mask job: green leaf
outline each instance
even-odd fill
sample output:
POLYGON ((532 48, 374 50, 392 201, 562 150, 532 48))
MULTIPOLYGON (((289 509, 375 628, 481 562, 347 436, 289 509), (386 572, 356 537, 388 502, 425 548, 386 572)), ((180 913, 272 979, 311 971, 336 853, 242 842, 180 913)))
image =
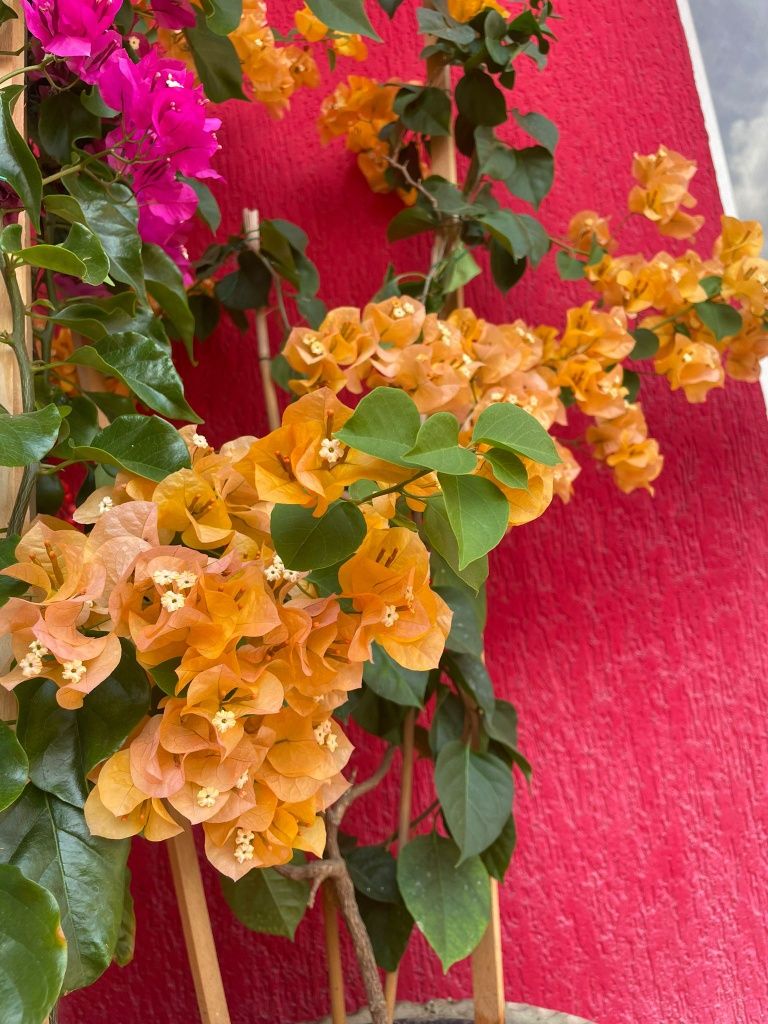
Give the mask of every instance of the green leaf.
POLYGON ((68 943, 68 954, 64 988, 69 991, 89 985, 99 977, 111 962, 118 938, 124 902, 124 872, 130 844, 129 840, 114 841, 92 836, 80 810, 29 785, 20 799, 0 816, 0 862, 18 866, 27 878, 42 885, 52 893, 59 905, 62 927, 68 943))
POLYGON ((107 186, 84 176, 72 175, 63 180, 70 194, 79 204, 88 228, 98 237, 110 261, 110 274, 116 280, 129 285, 143 298, 145 292, 141 254, 141 241, 138 234, 138 205, 134 194, 128 187, 118 182, 111 182, 107 186))
POLYGON ((377 387, 360 401, 353 414, 340 430, 335 432, 334 437, 358 451, 377 457, 394 464, 409 467, 413 465, 404 458, 415 446, 421 423, 419 412, 413 400, 403 391, 397 388, 377 387))
POLYGON ((437 758, 435 769, 435 781, 437 792, 448 827, 461 852, 461 861, 480 853, 497 839, 509 818, 513 796, 513 782, 509 767, 492 754, 475 752, 459 740, 444 746, 437 758))
POLYGON ((482 659, 482 647, 475 645, 474 650, 467 650, 468 644, 462 649, 451 648, 445 659, 446 670, 457 686, 467 692, 475 701, 484 714, 484 721, 488 732, 488 723, 494 716, 497 704, 491 678, 482 659))
POLYGON ((453 615, 450 632, 445 646, 448 650, 475 656, 479 658, 483 650, 483 632, 485 624, 485 600, 477 600, 466 587, 452 587, 438 586, 438 591, 451 608, 453 615))
POLYGON ((148 671, 153 681, 162 691, 170 696, 175 696, 179 680, 176 670, 181 660, 177 657, 163 662, 148 669, 148 671))
POLYGON ((56 405, 50 404, 39 411, 14 415, 0 414, 0 466, 27 466, 39 461, 47 454, 56 442, 61 422, 61 415, 56 405))
POLYGON ((136 297, 134 293, 126 291, 117 294, 98 298, 76 299, 61 307, 51 315, 52 322, 64 326, 92 340, 99 340, 109 334, 123 332, 129 328, 134 318, 136 297))
POLYGON ((118 936, 115 948, 114 957, 115 962, 121 967, 127 966, 133 959, 135 947, 135 940, 136 922, 134 904, 130 889, 131 871, 126 867, 124 891, 123 909, 118 936))
POLYGON ((509 510, 506 498, 491 481, 475 476, 461 477, 439 474, 439 480, 445 503, 448 519, 458 544, 459 570, 464 569, 471 563, 485 555, 499 544, 506 532, 508 522, 509 510))
POLYGON ((82 708, 73 711, 61 708, 56 701, 57 687, 49 680, 33 680, 17 688, 19 702, 18 737, 29 758, 29 776, 37 787, 74 806, 82 807, 87 795, 86 776, 93 768, 119 749, 135 727, 149 711, 149 686, 144 670, 138 666, 131 645, 122 640, 123 658, 113 673, 86 696, 82 708))
POLYGON ((252 931, 293 939, 297 928, 305 913, 310 895, 310 882, 286 878, 273 868, 251 870, 237 882, 220 875, 223 895, 238 920, 252 931))
POLYGON ((511 289, 523 276, 527 268, 528 261, 526 257, 516 258, 492 236, 489 247, 491 272, 496 285, 504 294, 511 289))
POLYGON ((514 168, 504 179, 506 185, 513 194, 537 208, 552 188, 554 177, 554 161, 550 152, 541 145, 513 151, 514 159, 514 168))
POLYGON ((641 387, 641 378, 637 372, 623 368, 622 379, 623 386, 627 388, 628 393, 625 400, 630 404, 635 402, 641 387))
POLYGON ((451 293, 462 287, 481 274, 482 270, 468 249, 459 243, 449 255, 446 266, 440 277, 440 286, 445 293, 451 293))
POLYGON ((533 266, 538 265, 549 250, 549 237, 539 222, 526 214, 516 214, 509 210, 500 209, 487 211, 478 216, 478 220, 488 228, 494 238, 517 260, 528 256, 533 266))
POLYGON ((21 223, 13 223, 7 225, 0 232, 0 249, 6 253, 16 253, 20 251, 22 247, 23 228, 21 223))
POLYGON ((356 889, 370 899, 389 904, 399 902, 400 896, 397 881, 396 860, 383 844, 371 846, 354 846, 344 855, 349 872, 356 889))
POLYGON ((365 519, 359 509, 349 502, 339 500, 330 505, 326 513, 319 517, 313 516, 312 510, 293 505, 277 504, 272 511, 270 523, 272 538, 277 553, 288 569, 302 571, 325 568, 347 559, 357 550, 366 533, 365 519))
MULTIPOLYGON (((22 595, 27 589, 27 584, 4 575, 0 575, 0 608, 10 597, 22 595)), ((12 535, 7 537, 0 538, 0 569, 16 563, 15 549, 20 539, 20 535, 12 535)))
POLYGON ((7 808, 20 796, 29 778, 27 757, 13 730, 5 722, 0 722, 0 810, 7 808))
POLYGON ((398 883, 406 905, 416 924, 440 959, 444 970, 466 957, 476 948, 487 926, 490 914, 490 890, 487 873, 479 857, 470 857, 457 864, 461 853, 454 842, 433 832, 430 836, 419 836, 411 840, 400 852, 398 858, 398 883))
POLYGON ((386 903, 371 899, 358 892, 357 897, 358 908, 362 917, 372 945, 377 965, 384 970, 391 972, 396 970, 407 948, 413 925, 413 919, 401 898, 395 903, 386 903))
POLYGON ((243 0, 203 0, 203 6, 206 16, 207 25, 213 32, 223 36, 229 35, 239 26, 243 13, 243 0))
POLYGON ((27 144, 14 123, 13 110, 18 99, 24 90, 24 85, 13 85, 0 89, 0 180, 5 181, 18 195, 24 208, 28 214, 36 231, 40 232, 40 210, 42 194, 42 177, 38 163, 27 144))
POLYGON ((426 419, 419 429, 415 444, 402 459, 408 463, 453 475, 463 475, 473 472, 477 464, 477 458, 474 452, 460 446, 459 441, 459 425, 455 415, 445 412, 439 412, 426 419))
POLYGON ((711 275, 701 278, 699 281, 699 285, 703 288, 706 293, 708 298, 711 299, 720 294, 722 287, 722 277, 717 275, 711 275))
POLYGON ((496 840, 485 850, 479 855, 489 875, 501 883, 503 882, 513 853, 516 845, 516 829, 514 817, 511 813, 508 819, 496 840))
POLYGON ((307 0, 307 5, 314 14, 326 25, 331 29, 344 33, 358 34, 372 39, 378 42, 382 41, 370 22, 365 11, 364 0, 307 0))
POLYGON ((557 126, 547 118, 540 114, 533 112, 523 115, 516 109, 512 111, 514 118, 521 127, 551 153, 554 154, 559 140, 559 132, 557 126))
POLYGON ((456 86, 455 97, 459 112, 474 125, 491 126, 499 125, 505 122, 507 118, 506 99, 490 76, 480 69, 474 69, 465 73, 456 86))
POLYGON ((501 483, 511 488, 527 490, 529 485, 527 470, 519 457, 512 452, 504 449, 492 449, 484 453, 484 457, 491 466, 495 478, 501 483))
POLYGON ((41 146, 56 163, 66 165, 75 162, 72 158, 74 143, 79 140, 97 138, 101 133, 101 119, 86 108, 81 101, 80 94, 70 91, 55 91, 40 102, 38 125, 38 135, 41 146))
POLYGON ((47 1018, 59 995, 67 963, 67 949, 60 923, 59 908, 53 895, 42 886, 26 878, 17 867, 5 864, 0 867, 0 995, 4 1024, 38 1024, 47 1018))
POLYGON ((435 711, 429 732, 430 747, 434 754, 438 754, 446 744, 461 738, 464 729, 465 709, 462 700, 458 697, 446 686, 440 686, 435 711))
POLYGON ((267 305, 272 281, 272 277, 268 268, 263 261, 253 252, 246 250, 238 255, 238 269, 226 275, 217 282, 215 289, 216 296, 222 304, 231 309, 240 310, 259 309, 267 305))
POLYGON ((430 672, 409 670, 395 662, 379 644, 374 644, 372 660, 364 665, 364 682, 378 695, 397 704, 418 708, 423 706, 430 672))
POLYGON ((497 403, 486 408, 478 418, 473 431, 473 443, 489 444, 527 457, 537 462, 547 465, 557 465, 561 461, 551 437, 533 416, 521 408, 510 403, 497 403))
POLYGON ((580 280, 584 278, 584 263, 578 259, 569 252, 564 250, 558 250, 555 258, 558 272, 561 279, 567 281, 580 280))
POLYGON ((198 203, 197 212, 213 233, 218 231, 221 224, 221 212, 218 202, 210 188, 200 180, 193 178, 187 178, 182 176, 181 180, 196 192, 198 203))
POLYGON ((176 328, 188 351, 193 343, 195 323, 190 307, 182 276, 176 264, 158 245, 144 244, 142 252, 145 279, 148 292, 159 304, 161 308, 176 328))
POLYGON ((190 466, 189 454, 186 445, 176 430, 167 422, 155 416, 137 415, 119 415, 112 423, 97 434, 88 446, 77 446, 72 448, 70 457, 114 466, 158 482, 177 470, 190 466))
POLYGON ((451 123, 451 105, 450 98, 444 90, 434 87, 420 87, 404 86, 398 93, 395 99, 393 109, 408 130, 433 137, 450 135, 451 123))
POLYGON ((202 422, 184 399, 182 382, 173 364, 167 347, 155 339, 133 332, 126 332, 108 336, 93 344, 78 347, 69 358, 68 362, 92 367, 107 375, 117 377, 148 407, 168 417, 196 423, 202 422))
POLYGON ((411 237, 421 233, 433 231, 440 224, 433 209, 416 205, 400 210, 390 222, 387 229, 387 240, 396 241, 411 237))
POLYGON ((107 278, 109 271, 109 259, 98 237, 84 225, 75 222, 71 227, 68 235, 60 248, 71 251, 85 265, 85 274, 78 274, 87 284, 96 285, 102 284, 107 278))
MULTIPOLYGON (((0 0, 0 26, 11 20, 17 19, 18 15, 4 0, 0 0)), ((395 0, 395 6, 399 5, 400 0, 395 0)))
POLYGON ((77 255, 61 246, 46 244, 42 243, 21 249, 16 254, 17 258, 27 265, 47 269, 52 271, 81 279, 85 279, 88 273, 86 265, 77 255))
POLYGON ((515 708, 510 702, 497 698, 494 703, 490 714, 487 714, 484 723, 484 728, 487 735, 511 750, 516 750, 518 734, 518 716, 515 708))
POLYGON ((473 42, 476 38, 476 32, 470 25, 460 22, 443 11, 420 7, 416 10, 419 32, 424 35, 428 35, 464 46, 473 42))
POLYGON ((721 341, 728 337, 738 334, 743 325, 743 317, 735 308, 726 303, 708 300, 694 305, 697 314, 704 325, 712 331, 717 341, 721 341))
POLYGON ((196 25, 185 29, 184 34, 191 51, 196 69, 206 95, 212 102, 219 103, 231 98, 246 99, 243 89, 243 73, 238 56, 233 44, 226 36, 217 34, 208 25, 203 11, 198 11, 196 25))
POLYGON ((655 331, 639 328, 630 332, 635 341, 635 345, 629 356, 634 359, 639 360, 653 357, 658 352, 659 346, 659 339, 655 331))
POLYGON ((424 532, 430 545, 445 561, 451 570, 460 580, 477 593, 488 576, 488 560, 486 556, 471 562, 463 568, 459 569, 459 556, 458 543, 448 518, 443 495, 439 495, 428 498, 423 520, 424 532))

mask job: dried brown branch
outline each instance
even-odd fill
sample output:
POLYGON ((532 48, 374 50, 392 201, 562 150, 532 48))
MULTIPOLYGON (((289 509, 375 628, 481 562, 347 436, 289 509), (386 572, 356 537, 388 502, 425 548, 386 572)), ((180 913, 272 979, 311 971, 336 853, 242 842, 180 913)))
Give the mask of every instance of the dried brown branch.
POLYGON ((385 752, 377 769, 366 779, 361 782, 350 787, 339 799, 327 813, 326 819, 329 824, 338 828, 344 815, 352 803, 360 797, 376 788, 387 774, 391 767, 396 750, 396 746, 390 746, 385 752))

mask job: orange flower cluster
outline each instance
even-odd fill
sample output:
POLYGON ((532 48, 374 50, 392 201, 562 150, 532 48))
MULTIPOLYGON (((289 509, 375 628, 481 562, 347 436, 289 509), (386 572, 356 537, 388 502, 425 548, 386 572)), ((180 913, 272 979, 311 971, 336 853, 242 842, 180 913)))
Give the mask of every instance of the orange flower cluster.
MULTIPOLYGON (((243 0, 242 18, 238 26, 229 36, 241 64, 245 83, 253 99, 263 104, 273 117, 282 117, 288 109, 292 95, 300 88, 316 88, 320 80, 319 71, 309 44, 321 42, 338 55, 361 61, 367 57, 367 48, 361 36, 330 31, 306 6, 295 13, 296 32, 305 42, 301 44, 277 45, 274 33, 268 24, 266 3, 262 0, 243 0)), ((182 60, 194 71, 194 60, 183 33, 160 28, 157 39, 169 56, 182 60)))
MULTIPOLYGON (((357 155, 358 167, 375 193, 387 193, 393 190, 386 173, 389 168, 388 157, 391 151, 390 143, 380 137, 381 129, 398 119, 392 107, 399 88, 395 85, 382 85, 367 77, 350 75, 322 103, 319 124, 321 139, 324 144, 337 137, 345 137, 347 148, 357 155)), ((416 197, 415 190, 397 190, 407 204, 414 202, 416 197)))
POLYGON ((363 664, 371 659, 374 642, 404 667, 420 670, 437 668, 450 627, 451 611, 429 584, 429 553, 416 532, 389 524, 372 500, 363 507, 370 526, 357 551, 340 568, 338 594, 321 595, 306 573, 288 570, 274 550, 269 531, 273 502, 300 505, 320 514, 356 480, 373 480, 384 489, 409 472, 351 450, 332 436, 352 414, 330 391, 317 391, 288 408, 281 426, 263 438, 241 438, 214 451, 194 428, 183 428, 191 463, 158 483, 120 472, 113 487, 99 489, 77 510, 76 521, 93 527, 87 534, 53 518, 39 517, 17 547, 18 563, 3 572, 29 586, 27 597, 12 597, 0 611, 0 630, 10 636, 14 664, 0 682, 9 690, 24 680, 43 676, 57 683, 59 704, 74 709, 120 663, 122 639, 131 645, 139 663, 166 693, 124 747, 102 765, 84 810, 92 832, 115 839, 140 832, 154 841, 179 833, 184 821, 204 826, 207 856, 221 872, 236 879, 252 868, 286 863, 297 849, 323 854, 324 824, 320 814, 348 786, 342 774, 352 747, 331 715, 361 683, 363 664))

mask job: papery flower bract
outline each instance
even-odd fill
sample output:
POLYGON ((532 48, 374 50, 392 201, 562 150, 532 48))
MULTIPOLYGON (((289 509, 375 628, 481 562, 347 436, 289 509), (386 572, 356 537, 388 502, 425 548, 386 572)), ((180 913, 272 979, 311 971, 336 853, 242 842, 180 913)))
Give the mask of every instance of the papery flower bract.
POLYGON ((652 481, 657 478, 663 467, 663 457, 659 452, 658 442, 647 437, 647 425, 641 408, 638 403, 629 406, 623 416, 607 420, 597 420, 594 426, 587 429, 587 440, 593 447, 595 457, 607 463, 613 470, 616 483, 623 492, 630 493, 639 487, 653 493, 652 481))
POLYGON ((349 597, 361 617, 350 646, 350 657, 361 661, 370 659, 372 641, 380 644, 395 661, 407 668, 426 670, 437 666, 450 628, 451 611, 441 597, 429 588, 429 554, 418 535, 405 527, 394 527, 384 530, 373 530, 368 534, 355 555, 340 567, 339 580, 344 596, 349 597))
POLYGON ((654 360, 655 371, 666 376, 672 390, 683 389, 688 400, 693 403, 704 402, 710 390, 723 387, 725 375, 719 352, 714 346, 705 341, 701 341, 678 332, 670 342, 662 346, 654 360))
POLYGON ((94 53, 103 48, 105 35, 110 35, 109 31, 120 9, 122 0, 33 0, 20 0, 29 32, 40 42, 44 50, 62 58, 91 57, 94 53))
POLYGON ((705 219, 700 216, 693 216, 684 212, 681 207, 690 208, 696 205, 696 201, 688 191, 688 186, 696 171, 696 163, 661 145, 656 153, 645 156, 635 155, 633 166, 633 174, 639 184, 631 190, 628 203, 631 212, 641 214, 655 223, 661 234, 682 239, 690 237, 699 230, 705 219))

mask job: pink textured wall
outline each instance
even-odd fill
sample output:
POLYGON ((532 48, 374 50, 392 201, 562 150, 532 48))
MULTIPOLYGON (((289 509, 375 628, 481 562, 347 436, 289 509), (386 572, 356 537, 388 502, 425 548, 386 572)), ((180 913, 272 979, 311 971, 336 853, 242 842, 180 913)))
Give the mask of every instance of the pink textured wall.
MULTIPOLYGON (((654 380, 643 390, 648 419, 668 458, 655 500, 643 494, 624 498, 592 464, 585 467, 571 507, 553 506, 542 521, 514 532, 495 558, 490 597, 489 662, 500 690, 520 708, 523 748, 536 769, 532 791, 518 798, 520 845, 502 899, 508 998, 569 1010, 607 1024, 753 1024, 768 1020, 766 732, 768 661, 765 417, 758 389, 731 383, 698 408, 654 380)), ((546 74, 525 73, 517 104, 549 113, 561 126, 558 183, 542 214, 553 231, 562 231, 571 212, 588 205, 608 212, 623 210, 632 152, 667 143, 700 161, 695 191, 708 218, 718 216, 716 189, 687 51, 673 0, 561 0, 560 42, 546 74)), ((319 150, 314 123, 322 92, 300 94, 285 122, 273 123, 257 108, 233 104, 225 113, 222 199, 227 230, 235 230, 244 204, 297 221, 309 232, 329 303, 362 304, 379 284, 387 259, 424 253, 401 243, 389 252, 381 238, 396 201, 372 197, 341 147, 319 150)), ((198 1020, 164 849, 139 842, 133 857, 138 914, 138 954, 132 967, 112 970, 89 992, 65 1000, 63 1024, 160 1024, 198 1020)), ((317 914, 301 924, 296 945, 251 935, 231 918, 211 872, 206 881, 233 1023, 293 1022, 326 1012, 328 996, 317 914)), ((254 339, 228 330, 206 344, 199 368, 186 372, 192 403, 207 416, 206 434, 217 441, 263 429, 254 339)), ((562 286, 548 266, 502 301, 488 284, 470 287, 469 300, 482 315, 558 323, 567 302, 580 298, 580 285, 562 286)), ((468 970, 460 965, 446 977, 419 939, 402 970, 402 994, 412 998, 469 993, 468 970)), ((368 67, 380 78, 418 76, 417 41, 406 9, 368 67)), ((397 804, 394 781, 367 808, 371 838, 389 833, 397 804)), ((274 12, 285 22, 295 4, 275 3, 274 12)))

